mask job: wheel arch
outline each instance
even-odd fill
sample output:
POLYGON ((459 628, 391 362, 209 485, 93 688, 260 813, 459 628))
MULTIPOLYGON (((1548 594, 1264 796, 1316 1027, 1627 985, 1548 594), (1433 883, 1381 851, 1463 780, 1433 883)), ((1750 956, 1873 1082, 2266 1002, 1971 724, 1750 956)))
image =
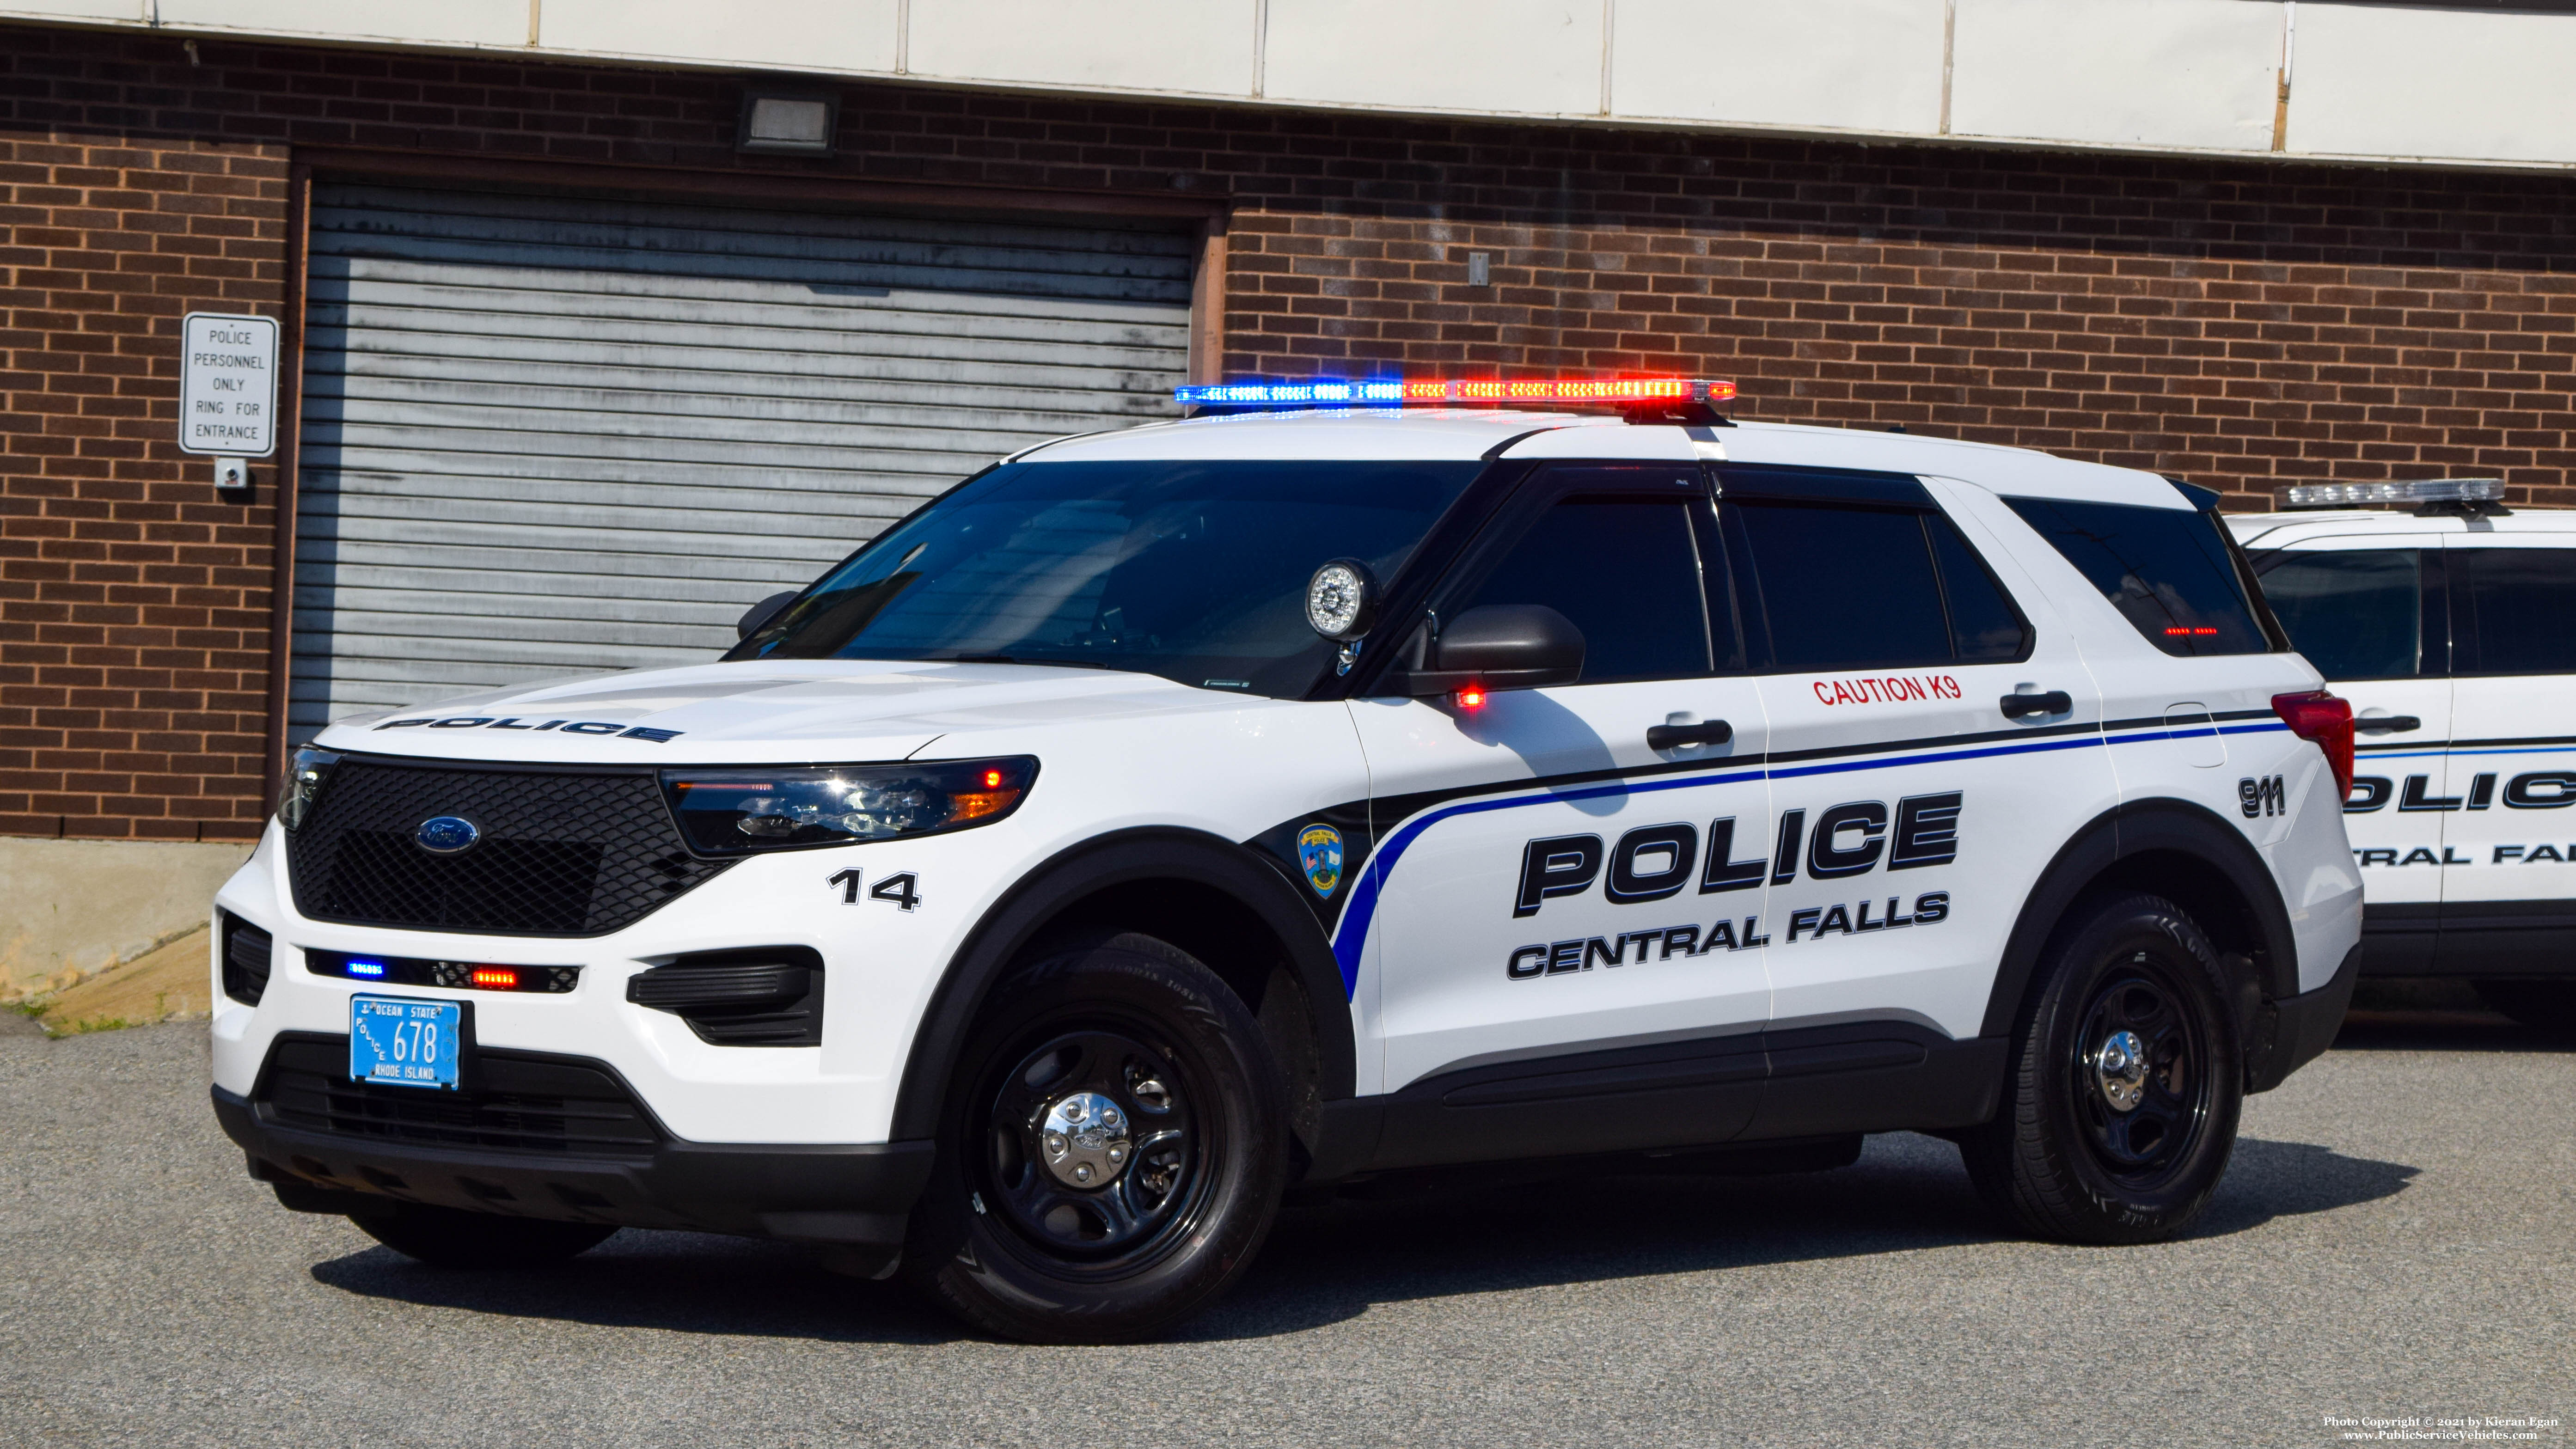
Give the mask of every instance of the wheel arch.
POLYGON ((2163 896, 2193 916, 2226 961, 2236 965, 2240 1027, 2250 1028, 2263 1002, 2298 994, 2296 937, 2272 871, 2259 853, 2229 822, 2203 806, 2169 797, 2124 803, 2089 822, 2062 847, 2026 898, 2001 958, 1979 1034, 2004 1037, 2012 1032, 2034 986, 2037 966, 2079 902, 2103 891, 2132 890, 2163 896))
POLYGON ((1279 971, 1297 987, 1293 1025, 1303 1027, 1305 1052, 1292 1040, 1283 1049, 1295 1124, 1311 1148, 1316 1133, 1314 1104, 1352 1095, 1357 1048, 1339 967, 1312 912, 1291 893, 1280 872, 1240 845, 1209 833, 1177 828, 1144 828, 1099 837, 1061 851, 1030 872, 978 921, 945 970, 910 1044, 895 1102, 891 1135, 897 1140, 933 1137, 957 1049, 995 984, 1053 943, 1122 929, 1153 935, 1199 958, 1245 1000, 1279 1048, 1284 1004, 1270 999, 1279 971), (1238 941, 1251 951, 1220 949, 1238 941))

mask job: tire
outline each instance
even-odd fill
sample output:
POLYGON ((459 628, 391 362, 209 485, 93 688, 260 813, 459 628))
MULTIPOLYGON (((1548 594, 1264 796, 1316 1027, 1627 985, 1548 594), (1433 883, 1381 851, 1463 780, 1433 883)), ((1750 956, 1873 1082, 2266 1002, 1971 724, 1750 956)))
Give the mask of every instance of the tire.
POLYGON ((2576 1031, 2576 980, 2544 979, 2478 979, 2474 984, 2480 996, 2497 1011, 2526 1026, 2557 1032, 2576 1031))
POLYGON ((2186 1231, 2205 1209, 2232 1155, 2243 1094, 2243 1050, 2216 952, 2190 917, 2164 898, 2132 894, 2095 903, 2058 934, 2043 961, 2044 975, 2020 1022, 1997 1118, 1958 1139, 1971 1179, 1989 1209, 2028 1234, 2077 1243, 2124 1244, 2165 1240, 2186 1231), (2122 1071, 2115 1034, 2143 1060, 2122 1071))
POLYGON ((353 1223, 385 1246, 423 1263, 444 1268, 532 1268, 564 1262, 592 1248, 617 1231, 614 1226, 506 1216, 409 1203, 349 1215, 353 1223))
POLYGON ((935 1168, 910 1223, 902 1271, 920 1290, 976 1327, 1005 1338, 1048 1343, 1115 1343, 1155 1336, 1206 1308, 1247 1268, 1271 1226, 1288 1172, 1285 1088, 1256 1020, 1241 1000, 1201 963, 1161 941, 1131 933, 1052 956, 997 986, 969 1035, 943 1101, 935 1168))

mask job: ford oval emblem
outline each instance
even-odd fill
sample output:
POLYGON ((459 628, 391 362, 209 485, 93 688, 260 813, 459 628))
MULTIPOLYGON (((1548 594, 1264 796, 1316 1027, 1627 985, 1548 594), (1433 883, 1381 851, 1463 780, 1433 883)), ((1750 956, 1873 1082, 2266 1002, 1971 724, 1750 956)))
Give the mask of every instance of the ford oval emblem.
POLYGON ((473 847, 482 836, 478 826, 462 817, 443 815, 423 821, 415 830, 415 842, 424 850, 439 855, 455 855, 473 847))

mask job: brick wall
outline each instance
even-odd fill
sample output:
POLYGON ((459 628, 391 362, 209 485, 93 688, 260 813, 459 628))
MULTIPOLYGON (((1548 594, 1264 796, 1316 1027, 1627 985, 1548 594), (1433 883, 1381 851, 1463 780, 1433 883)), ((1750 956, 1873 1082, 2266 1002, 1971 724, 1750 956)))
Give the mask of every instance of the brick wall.
MULTIPOLYGON (((282 303, 286 167, 297 148, 350 147, 511 160, 1231 198, 1225 360, 1228 372, 1339 372, 1382 365, 1550 370, 1665 369, 1740 379, 1749 417, 1886 427, 2029 446, 2179 474, 2258 507, 2282 481, 2471 471, 2508 477, 2517 500, 2575 503, 2576 180, 1489 126, 848 86, 833 160, 737 157, 738 82, 731 77, 200 41, 194 63, 178 39, 0 26, 0 269, 8 309, 0 465, 0 832, 178 836, 247 833, 259 815, 270 518, 220 503, 172 445, 177 317, 192 307, 274 310, 282 303), (1466 286, 1470 251, 1492 255, 1491 286, 1466 286)), ((602 170, 602 182, 649 190, 648 174, 602 170)))

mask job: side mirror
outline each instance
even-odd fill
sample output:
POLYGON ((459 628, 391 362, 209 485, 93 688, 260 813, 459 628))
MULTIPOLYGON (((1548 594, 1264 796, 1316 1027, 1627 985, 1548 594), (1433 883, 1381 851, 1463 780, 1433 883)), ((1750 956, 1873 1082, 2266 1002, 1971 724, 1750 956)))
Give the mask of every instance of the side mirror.
POLYGON ((1416 697, 1444 694, 1475 684, 1492 691, 1571 685, 1580 679, 1586 644, 1578 628, 1560 612, 1542 605, 1487 605, 1468 610, 1449 623, 1434 642, 1424 668, 1393 674, 1388 680, 1399 692, 1416 697))
POLYGON ((737 639, 746 639, 766 626, 789 604, 799 597, 801 591, 785 591, 765 598, 755 604, 740 617, 737 624, 737 639))

